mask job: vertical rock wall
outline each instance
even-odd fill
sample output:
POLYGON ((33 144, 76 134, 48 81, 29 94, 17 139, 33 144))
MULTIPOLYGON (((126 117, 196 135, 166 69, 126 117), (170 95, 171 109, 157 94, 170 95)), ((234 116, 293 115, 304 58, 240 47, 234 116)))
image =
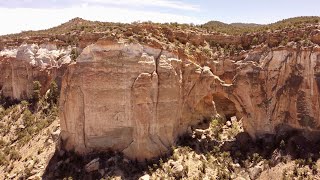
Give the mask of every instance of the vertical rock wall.
POLYGON ((206 118, 211 118, 219 114, 228 117, 235 115, 243 119, 244 128, 253 138, 265 134, 274 134, 280 128, 284 126, 309 131, 319 131, 319 109, 319 51, 315 49, 290 49, 286 48, 270 49, 257 49, 250 52, 241 60, 222 59, 212 63, 209 67, 201 67, 194 63, 187 60, 181 61, 174 55, 162 50, 136 44, 122 44, 110 42, 102 39, 95 44, 87 47, 74 64, 70 65, 63 79, 60 106, 60 111, 63 147, 68 150, 74 150, 82 155, 92 151, 114 150, 121 151, 127 156, 134 159, 142 160, 155 157, 167 152, 179 136, 186 132, 188 127, 201 121, 206 118))
POLYGON ((33 92, 33 81, 39 81, 42 86, 42 95, 49 89, 50 84, 53 80, 57 80, 59 84, 68 64, 70 63, 70 50, 63 50, 65 49, 58 50, 55 45, 41 45, 39 46, 34 44, 30 45, 24 44, 17 48, 18 49, 13 49, 0 51, 0 70, 1 74, 0 79, 0 95, 14 99, 27 99, 31 97, 33 92))

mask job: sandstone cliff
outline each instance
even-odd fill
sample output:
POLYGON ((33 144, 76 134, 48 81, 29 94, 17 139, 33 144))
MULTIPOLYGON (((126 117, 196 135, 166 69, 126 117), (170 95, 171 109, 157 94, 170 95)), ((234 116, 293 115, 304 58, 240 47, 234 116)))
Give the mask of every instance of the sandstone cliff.
POLYGON ((154 157, 166 152, 168 148, 172 145, 180 130, 179 126, 181 120, 182 92, 181 86, 182 82, 181 61, 177 59, 172 55, 157 49, 142 46, 138 44, 132 45, 116 44, 105 41, 99 41, 97 44, 87 47, 80 56, 75 64, 70 65, 64 77, 63 82, 60 103, 61 109, 61 115, 62 137, 68 150, 75 148, 76 151, 82 153, 92 150, 101 150, 110 149, 122 151, 132 158, 144 159, 154 157))
POLYGON ((60 103, 62 137, 64 148, 82 153, 109 149, 121 151, 129 157, 141 160, 158 156, 168 151, 180 135, 186 132, 188 127, 209 118, 228 118, 235 116, 243 120, 244 128, 253 138, 266 134, 274 134, 278 129, 282 129, 287 127, 308 130, 319 130, 319 58, 320 51, 316 48, 278 48, 272 49, 265 47, 255 49, 243 54, 241 59, 222 59, 214 61, 207 66, 202 67, 186 59, 181 60, 175 55, 159 49, 137 44, 129 44, 114 43, 102 39, 95 44, 87 47, 74 64, 70 65, 63 79, 60 103))
POLYGON ((1 74, 0 79, 0 95, 14 99, 27 99, 31 97, 33 92, 33 81, 39 81, 42 86, 42 94, 44 94, 49 87, 50 83, 54 80, 61 83, 61 77, 62 77, 67 66, 71 62, 70 55, 71 49, 57 49, 56 45, 52 44, 42 44, 39 46, 35 44, 23 44, 16 48, 9 49, 5 49, 2 51, 0 51, 0 70, 1 74))
POLYGON ((212 66, 213 73, 219 76, 223 80, 227 82, 232 82, 232 85, 226 89, 227 91, 226 97, 236 104, 240 106, 238 110, 243 118, 244 125, 247 132, 253 136, 258 136, 266 134, 274 134, 281 130, 287 130, 291 128, 307 130, 319 130, 319 86, 319 73, 320 51, 319 47, 310 48, 290 47, 281 47, 273 49, 264 48, 253 50, 247 54, 244 59, 239 61, 225 60, 212 66))
POLYGON ((147 22, 130 24, 94 22, 77 18, 54 28, 38 31, 29 31, 0 37, 0 135, 0 179, 40 179, 62 179, 66 178, 81 179, 121 178, 138 179, 147 171, 151 178, 232 178, 256 179, 262 170, 261 179, 271 179, 282 174, 283 178, 306 177, 313 174, 313 180, 319 177, 319 113, 319 69, 320 21, 318 17, 305 18, 301 17, 266 25, 238 27, 231 24, 224 26, 209 23, 202 25, 191 25, 172 23, 159 24, 147 22), (57 111, 57 89, 52 87, 52 92, 47 91, 50 83, 55 79, 60 89, 62 78, 65 72, 60 104, 61 132, 62 141, 58 141, 60 132, 60 122, 57 111), (42 95, 46 94, 37 102, 31 98, 34 80, 42 84, 42 95), (173 149, 171 157, 162 157, 162 161, 146 161, 146 166, 136 161, 156 157, 169 151, 173 145, 178 147, 173 149), (56 145, 69 151, 55 150, 56 145), (304 160, 307 171, 300 168, 304 160), (123 153, 106 152, 106 150, 115 150, 123 153), (255 143, 246 133, 257 139, 255 143), (75 58, 86 48, 80 57, 75 58), (20 102, 13 99, 28 100, 20 102))

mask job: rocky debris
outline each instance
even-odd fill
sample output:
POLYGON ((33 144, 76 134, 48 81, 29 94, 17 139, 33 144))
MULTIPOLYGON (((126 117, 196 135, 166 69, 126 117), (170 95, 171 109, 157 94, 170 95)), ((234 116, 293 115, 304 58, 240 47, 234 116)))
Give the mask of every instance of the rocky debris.
MULTIPOLYGON (((234 123, 238 122, 238 120, 236 116, 234 116, 229 119, 231 120, 230 123, 232 124, 236 124, 234 123)), ((240 121, 242 121, 241 118, 240 121)))
POLYGON ((40 44, 40 47, 36 44, 23 44, 16 49, 18 50, 12 49, 11 53, 4 50, 4 52, 0 53, 3 56, 11 56, 12 58, 13 52, 17 51, 16 52, 16 59, 27 62, 33 66, 35 67, 48 68, 46 67, 58 66, 62 64, 63 63, 70 63, 70 60, 66 59, 60 60, 62 56, 63 57, 67 55, 70 55, 71 51, 71 48, 65 49, 57 49, 56 45, 52 44, 40 44))
MULTIPOLYGON (((0 175, 0 179, 37 179, 37 177, 41 177, 56 148, 56 142, 46 143, 46 141, 51 137, 49 132, 57 131, 56 127, 58 127, 59 121, 56 119, 58 114, 52 114, 53 111, 46 109, 45 113, 41 110, 31 113, 28 107, 32 106, 27 101, 23 101, 10 107, 0 107, 6 110, 0 113, 1 124, 4 124, 8 125, 8 129, 0 132, 1 140, 1 147, 0 145, 1 152, 0 175), (29 120, 29 124, 25 123, 29 120)), ((43 107, 38 106, 40 110, 43 107)), ((41 102, 44 104, 47 102, 41 102)))
POLYGON ((150 175, 147 174, 139 178, 139 180, 150 180, 150 175))
POLYGON ((239 174, 241 170, 241 167, 239 163, 235 163, 237 164, 232 164, 232 167, 235 173, 235 174, 239 174))
POLYGON ((39 175, 34 175, 29 177, 28 176, 28 180, 41 179, 39 175))
POLYGON ((18 128, 23 129, 26 127, 23 125, 19 125, 18 128))
POLYGON ((234 179, 236 180, 249 180, 250 178, 249 174, 246 172, 243 171, 239 173, 237 177, 237 178, 234 179))
POLYGON ((60 133, 60 129, 56 130, 56 131, 51 133, 51 138, 52 136, 53 141, 57 141, 59 139, 60 133))
POLYGON ((173 174, 177 177, 181 177, 183 176, 183 172, 184 168, 183 165, 182 165, 178 162, 172 162, 171 166, 172 164, 172 170, 173 174))
POLYGON ((199 129, 195 129, 194 132, 195 137, 202 137, 202 136, 207 134, 208 132, 205 130, 199 129))
POLYGON ((263 169, 260 165, 256 165, 258 166, 253 167, 249 169, 248 168, 249 175, 251 179, 257 179, 263 170, 263 169))
POLYGON ((99 169, 100 163, 99 161, 101 160, 98 158, 97 158, 93 160, 88 163, 85 167, 86 172, 98 171, 97 170, 99 169))
POLYGON ((8 176, 9 179, 13 179, 18 175, 16 174, 12 174, 8 176))
POLYGON ((98 171, 102 177, 105 175, 105 169, 99 169, 98 171))
POLYGON ((278 164, 282 161, 283 155, 277 150, 273 152, 270 160, 270 165, 274 166, 278 164))
MULTIPOLYGON (((259 142, 251 144, 242 144, 250 150, 242 149, 238 146, 230 150, 226 151, 221 148, 224 142, 220 141, 213 146, 205 147, 199 149, 194 145, 198 144, 200 146, 201 135, 199 133, 199 137, 190 137, 178 142, 178 144, 172 152, 172 156, 162 158, 158 161, 147 161, 139 163, 135 160, 131 161, 126 159, 119 154, 106 153, 90 154, 84 156, 79 156, 74 154, 70 158, 70 155, 63 156, 58 170, 64 172, 66 164, 70 167, 84 167, 87 163, 93 159, 100 158, 100 166, 97 171, 87 172, 82 168, 79 171, 73 168, 71 172, 55 176, 55 179, 60 179, 71 176, 75 179, 88 179, 92 178, 99 179, 103 178, 124 179, 137 179, 141 178, 152 179, 207 179, 211 178, 216 179, 220 178, 231 179, 271 179, 266 177, 266 171, 268 176, 273 177, 278 177, 283 172, 278 172, 278 176, 271 176, 269 174, 274 174, 271 170, 274 166, 281 165, 286 166, 287 160, 284 159, 272 165, 272 158, 269 158, 271 154, 265 154, 263 151, 264 146, 259 142), (76 160, 81 157, 82 161, 76 160)), ((209 128, 202 131, 208 139, 215 133, 208 134, 209 131, 215 131, 212 125, 209 128)), ((227 133, 235 127, 229 127, 223 130, 220 134, 229 134, 227 133)), ((193 129, 190 136, 196 134, 196 129, 193 129)), ((278 151, 281 146, 278 144, 275 151, 278 151)), ((57 163, 51 166, 56 167, 57 163)), ((239 144, 239 142, 234 142, 234 144, 239 144)), ((241 123, 235 126, 241 126, 241 123)), ((319 152, 317 149, 313 152, 319 152)), ((310 173, 308 176, 313 177, 310 173)), ((294 161, 288 160, 294 163, 294 161)), ((211 137, 213 139, 217 138, 211 137)), ((246 140, 241 141, 246 142, 246 140)))
POLYGON ((311 36, 311 40, 313 43, 320 44, 320 30, 318 29, 313 31, 312 30, 311 36))

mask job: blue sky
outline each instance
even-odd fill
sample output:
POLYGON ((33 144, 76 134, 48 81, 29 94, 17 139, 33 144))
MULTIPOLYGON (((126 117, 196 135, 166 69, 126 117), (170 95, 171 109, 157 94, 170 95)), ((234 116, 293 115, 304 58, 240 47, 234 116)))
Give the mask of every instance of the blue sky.
POLYGON ((144 21, 150 20, 156 22, 173 22, 201 24, 211 20, 216 20, 228 23, 235 22, 260 23, 263 24, 274 22, 286 18, 298 16, 320 16, 320 12, 319 8, 320 0, 225 0, 133 0, 0 0, 0 16, 3 25, 0 29, 0 35, 4 34, 20 32, 23 30, 34 30, 43 29, 58 25, 75 17, 81 17, 85 19, 92 20, 119 22, 131 22, 139 20, 144 21))

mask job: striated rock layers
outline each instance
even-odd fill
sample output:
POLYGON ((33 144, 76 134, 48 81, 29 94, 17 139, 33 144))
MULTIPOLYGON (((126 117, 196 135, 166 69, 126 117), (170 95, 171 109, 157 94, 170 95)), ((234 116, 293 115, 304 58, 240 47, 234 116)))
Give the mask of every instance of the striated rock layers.
POLYGON ((63 148, 83 154, 93 151, 101 151, 109 149, 121 151, 130 158, 141 160, 152 158, 165 153, 175 142, 178 137, 187 131, 188 127, 209 118, 218 117, 228 118, 235 116, 242 118, 245 130, 254 138, 264 134, 274 134, 281 127, 289 127, 307 130, 318 130, 320 121, 319 100, 320 76, 320 51, 315 49, 281 48, 274 49, 264 48, 253 50, 238 60, 224 59, 214 61, 203 67, 187 60, 181 60, 175 55, 162 50, 137 44, 125 44, 115 43, 105 40, 99 40, 96 44, 88 46, 79 57, 76 63, 70 64, 63 79, 60 102, 61 134, 63 148))
POLYGON ((15 49, 6 49, 0 52, 0 70, 1 74, 0 79, 0 95, 14 99, 27 99, 31 97, 33 92, 33 81, 39 81, 42 86, 42 94, 44 94, 49 87, 51 82, 54 80, 57 80, 57 82, 61 82, 61 77, 62 77, 67 66, 71 62, 70 55, 71 50, 65 49, 58 50, 56 46, 52 44, 43 44, 39 46, 34 44, 22 44, 21 46, 15 49))
POLYGON ((225 96, 234 103, 241 106, 237 109, 242 115, 245 129, 252 137, 258 137, 267 134, 276 134, 280 131, 285 131, 289 128, 297 129, 309 132, 317 132, 320 128, 320 100, 319 96, 320 84, 319 78, 320 72, 320 48, 279 47, 274 49, 264 48, 254 50, 245 55, 243 59, 238 61, 227 60, 221 61, 211 66, 213 73, 225 81, 232 84, 228 89, 225 96))

